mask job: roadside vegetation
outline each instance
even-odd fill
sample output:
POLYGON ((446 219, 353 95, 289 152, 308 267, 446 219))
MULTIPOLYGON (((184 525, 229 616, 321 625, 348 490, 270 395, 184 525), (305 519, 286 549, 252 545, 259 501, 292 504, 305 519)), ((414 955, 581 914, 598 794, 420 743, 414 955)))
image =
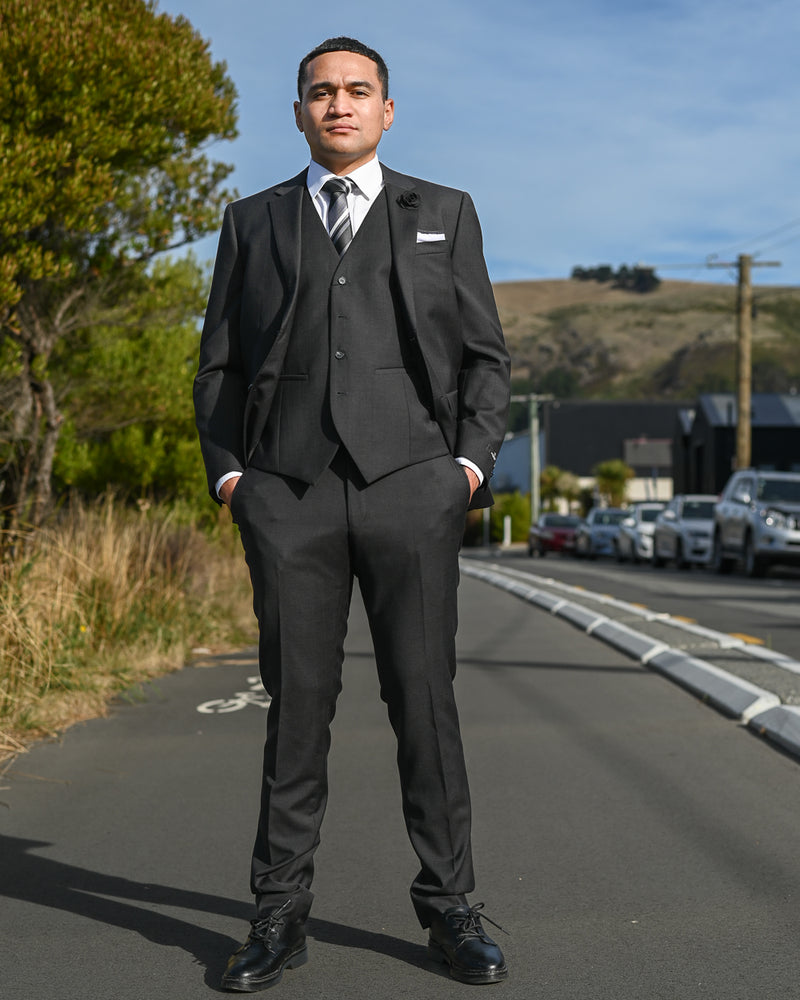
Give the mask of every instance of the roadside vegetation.
POLYGON ((149 678, 182 665, 196 645, 219 649, 253 638, 248 586, 235 529, 209 500, 193 422, 191 392, 208 274, 191 255, 169 256, 218 227, 223 205, 236 195, 223 185, 232 168, 210 157, 209 148, 236 136, 235 88, 222 63, 213 62, 208 44, 184 17, 160 13, 154 0, 99 5, 90 0, 4 0, 0 7, 0 637, 0 755, 18 752, 28 740, 57 732, 72 722, 103 713, 110 699, 149 678))
POLYGON ((128 505, 109 493, 92 504, 74 497, 40 529, 20 532, 0 571, 0 757, 21 751, 31 739, 51 736, 74 722, 104 714, 111 699, 160 674, 182 667, 197 646, 219 649, 253 640, 254 627, 247 576, 234 529, 224 513, 216 530, 201 529, 181 506, 128 505))

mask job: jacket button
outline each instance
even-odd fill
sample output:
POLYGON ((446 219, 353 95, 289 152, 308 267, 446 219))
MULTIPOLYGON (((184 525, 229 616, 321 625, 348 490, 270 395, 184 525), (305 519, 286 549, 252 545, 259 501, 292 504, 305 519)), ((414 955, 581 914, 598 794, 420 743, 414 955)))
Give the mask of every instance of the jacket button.
POLYGON ((334 357, 338 360, 342 360, 346 357, 345 352, 338 349, 335 353, 334 357))
POLYGON ((345 285, 347 280, 345 276, 340 276, 337 280, 339 285, 345 285))

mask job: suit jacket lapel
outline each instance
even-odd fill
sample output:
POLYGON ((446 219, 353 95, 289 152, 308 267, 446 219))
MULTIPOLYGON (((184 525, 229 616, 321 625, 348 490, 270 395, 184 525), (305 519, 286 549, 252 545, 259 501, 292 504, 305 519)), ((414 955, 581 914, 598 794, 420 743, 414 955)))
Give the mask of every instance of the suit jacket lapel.
POLYGON ((298 293, 302 227, 301 216, 307 171, 305 170, 289 182, 274 189, 267 208, 270 214, 272 234, 276 247, 278 259, 289 290, 289 297, 280 328, 254 381, 248 399, 247 413, 252 415, 253 427, 248 426, 249 421, 245 419, 246 435, 245 449, 248 461, 265 428, 272 397, 283 364, 296 305, 298 293))
POLYGON ((407 193, 416 195, 413 179, 382 166, 387 199, 393 263, 410 342, 421 358, 428 381, 432 401, 435 409, 438 400, 443 394, 436 369, 430 362, 425 344, 419 342, 414 293, 414 273, 419 215, 419 197, 402 197, 407 193))
POLYGON ((303 198, 306 187, 306 170, 290 181, 274 190, 269 206, 272 222, 272 230, 278 255, 288 286, 292 290, 287 314, 293 311, 297 289, 301 252, 301 214, 303 198))
POLYGON ((410 337, 416 340, 417 334, 413 271, 416 248, 416 238, 418 218, 418 208, 414 203, 405 208, 400 202, 404 192, 413 188, 413 183, 402 175, 382 165, 388 211, 393 264, 410 337))

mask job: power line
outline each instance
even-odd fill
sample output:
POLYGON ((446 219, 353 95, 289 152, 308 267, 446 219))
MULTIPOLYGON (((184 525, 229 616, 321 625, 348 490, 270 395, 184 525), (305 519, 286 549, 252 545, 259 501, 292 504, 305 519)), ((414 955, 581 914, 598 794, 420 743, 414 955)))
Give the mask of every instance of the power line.
POLYGON ((795 235, 784 240, 777 241, 772 243, 758 251, 754 256, 758 256, 770 250, 785 246, 797 241, 800 240, 800 233, 795 235))
MULTIPOLYGON (((763 240, 768 239, 796 226, 800 225, 800 218, 798 218, 766 232, 760 235, 738 241, 721 249, 715 256, 719 256, 725 253, 734 251, 746 243, 750 245, 757 244, 763 240)), ((763 250, 758 252, 765 252, 763 250)))

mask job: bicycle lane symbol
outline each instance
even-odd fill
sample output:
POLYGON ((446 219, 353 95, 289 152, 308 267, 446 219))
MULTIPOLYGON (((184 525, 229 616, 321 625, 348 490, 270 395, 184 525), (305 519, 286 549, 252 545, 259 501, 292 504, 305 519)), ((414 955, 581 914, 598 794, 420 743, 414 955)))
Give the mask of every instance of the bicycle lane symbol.
POLYGON ((225 699, 216 699, 197 705, 197 711, 204 714, 220 714, 234 712, 245 708, 250 705, 266 709, 270 706, 271 699, 262 686, 260 676, 247 677, 248 690, 235 692, 233 697, 225 699))

